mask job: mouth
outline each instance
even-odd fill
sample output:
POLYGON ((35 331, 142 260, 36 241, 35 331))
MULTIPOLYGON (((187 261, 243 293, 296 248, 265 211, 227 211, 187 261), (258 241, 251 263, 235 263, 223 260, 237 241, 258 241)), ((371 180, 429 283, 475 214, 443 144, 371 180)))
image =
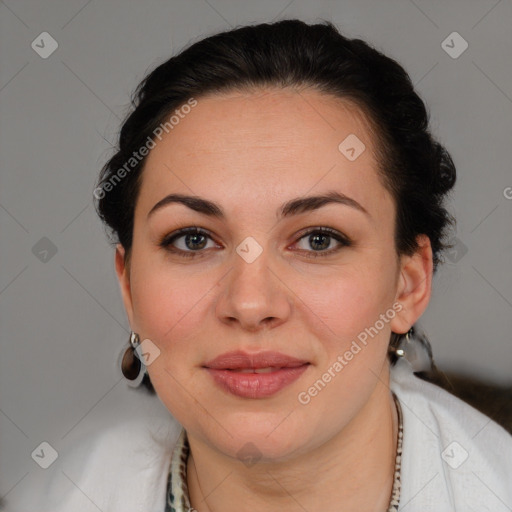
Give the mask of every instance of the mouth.
POLYGON ((310 365, 308 361, 302 360, 277 352, 263 352, 252 354, 239 351, 224 354, 204 364, 203 368, 210 374, 216 384, 224 391, 236 396, 244 398, 263 398, 270 397, 296 380, 305 372, 310 365))

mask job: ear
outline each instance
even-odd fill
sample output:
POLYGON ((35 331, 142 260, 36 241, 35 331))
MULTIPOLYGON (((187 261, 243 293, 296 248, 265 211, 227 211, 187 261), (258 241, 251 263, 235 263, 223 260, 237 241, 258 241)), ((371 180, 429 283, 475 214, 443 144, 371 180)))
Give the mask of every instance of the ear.
POLYGON ((133 310, 130 281, 130 271, 129 264, 125 258, 125 248, 120 244, 116 244, 115 263, 116 272, 120 286, 123 302, 130 325, 133 326, 133 310))
POLYGON ((416 252, 411 256, 402 256, 400 273, 396 299, 403 307, 390 322, 391 330, 396 333, 402 334, 407 332, 427 308, 431 295, 431 288, 433 272, 433 257, 430 239, 425 235, 418 235, 417 240, 419 246, 416 252))

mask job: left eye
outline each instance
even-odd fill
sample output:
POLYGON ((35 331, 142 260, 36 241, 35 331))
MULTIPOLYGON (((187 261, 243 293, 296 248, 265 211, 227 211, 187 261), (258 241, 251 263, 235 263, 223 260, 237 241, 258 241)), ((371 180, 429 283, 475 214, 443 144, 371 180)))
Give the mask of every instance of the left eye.
POLYGON ((322 256, 337 251, 342 246, 349 246, 350 242, 346 237, 335 231, 328 228, 318 228, 320 229, 312 230, 305 234, 300 238, 298 243, 304 241, 306 245, 313 249, 312 252, 307 246, 306 248, 302 247, 301 249, 311 253, 311 256, 322 256), (333 248, 332 244, 336 245, 334 242, 337 242, 337 246, 333 248))

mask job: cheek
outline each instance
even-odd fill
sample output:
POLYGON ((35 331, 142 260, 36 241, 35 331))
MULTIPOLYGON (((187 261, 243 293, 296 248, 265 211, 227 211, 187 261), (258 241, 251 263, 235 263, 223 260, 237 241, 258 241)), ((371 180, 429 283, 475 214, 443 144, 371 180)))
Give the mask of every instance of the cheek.
POLYGON ((175 268, 171 273, 169 266, 155 264, 146 266, 139 266, 134 272, 132 278, 132 296, 137 327, 143 331, 146 337, 153 337, 163 343, 169 338, 176 338, 176 331, 183 332, 185 326, 194 318, 197 326, 197 316, 208 299, 208 290, 215 287, 215 282, 204 275, 200 278, 191 276, 187 278, 187 273, 175 268))
POLYGON ((334 349, 341 349, 366 328, 372 326, 391 306, 394 288, 391 273, 382 269, 374 260, 371 264, 339 269, 329 277, 323 275, 321 279, 309 279, 295 280, 294 291, 304 304, 303 314, 308 316, 310 326, 317 326, 317 338, 332 345, 334 349))
POLYGON ((135 324, 142 339, 148 338, 156 344, 164 357, 158 359, 151 365, 150 374, 155 387, 161 382, 168 381, 170 376, 166 372, 170 372, 181 382, 192 377, 197 370, 196 366, 208 356, 208 350, 215 341, 213 331, 207 327, 211 325, 212 300, 218 293, 219 287, 222 283, 222 272, 194 271, 189 267, 169 263, 164 258, 149 254, 141 254, 134 263, 132 277, 132 295, 135 324))
MULTIPOLYGON (((215 293, 216 282, 210 275, 192 276, 188 277, 186 272, 174 267, 171 272, 170 265, 155 263, 151 265, 134 267, 132 278, 132 296, 136 326, 142 339, 149 339, 161 350, 161 357, 156 358, 148 369, 153 386, 169 410, 178 417, 186 417, 190 412, 190 396, 187 385, 198 370, 196 365, 205 359, 204 348, 209 342, 206 337, 211 333, 201 334, 211 298, 208 292, 215 293), (198 343, 201 339, 205 344, 198 343)), ((202 414, 199 409, 196 414, 202 414)))

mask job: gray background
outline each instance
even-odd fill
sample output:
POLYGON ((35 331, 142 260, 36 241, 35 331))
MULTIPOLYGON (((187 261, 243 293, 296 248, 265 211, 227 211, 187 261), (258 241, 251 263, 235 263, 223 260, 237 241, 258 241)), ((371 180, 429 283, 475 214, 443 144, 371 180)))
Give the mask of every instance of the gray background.
POLYGON ((47 472, 36 464, 30 454, 45 440, 59 452, 69 449, 80 436, 120 417, 136 414, 162 414, 163 404, 128 387, 116 365, 129 332, 114 271, 113 254, 92 206, 92 192, 98 171, 111 153, 109 141, 115 143, 120 122, 129 107, 129 95, 145 74, 188 43, 231 26, 294 17, 313 22, 324 18, 334 21, 347 36, 363 38, 404 65, 430 109, 433 133, 449 148, 458 169, 458 181, 450 208, 457 218, 457 247, 435 277, 433 299, 421 323, 431 339, 436 360, 442 369, 456 369, 503 384, 512 384, 512 272, 511 188, 512 82, 512 4, 510 0, 434 1, 430 0, 342 1, 266 0, 237 2, 229 0, 62 1, 0 0, 1 45, 0 100, 1 104, 0 273, 1 342, 0 359, 0 494, 10 501, 6 510, 22 510, 20 501, 47 472), (43 60, 30 44, 46 30, 60 45, 52 55, 43 60), (466 51, 454 60, 441 44, 455 30, 470 44, 466 51), (50 240, 58 252, 41 253, 48 245, 50 240))

